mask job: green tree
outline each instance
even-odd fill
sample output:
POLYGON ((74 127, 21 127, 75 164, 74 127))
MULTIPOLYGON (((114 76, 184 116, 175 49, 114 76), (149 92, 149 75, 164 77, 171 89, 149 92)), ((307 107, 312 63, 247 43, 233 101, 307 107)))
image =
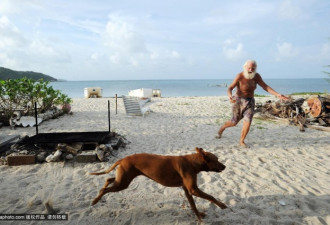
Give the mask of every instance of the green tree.
MULTIPOLYGON (((326 79, 330 84, 330 76, 330 72, 324 71, 324 73, 326 73, 329 77, 329 78, 326 78, 326 79)), ((328 67, 330 67, 330 65, 325 66, 328 67)))

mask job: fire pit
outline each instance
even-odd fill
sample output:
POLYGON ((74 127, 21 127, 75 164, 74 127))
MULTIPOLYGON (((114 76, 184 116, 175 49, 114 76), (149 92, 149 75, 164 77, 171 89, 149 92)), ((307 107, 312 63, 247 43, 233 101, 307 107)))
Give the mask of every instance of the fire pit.
MULTIPOLYGON (((36 135, 29 137, 27 136, 18 140, 15 144, 11 145, 10 150, 5 153, 7 155, 0 158, 0 164, 17 165, 21 165, 30 164, 38 162, 40 163, 45 162, 56 162, 64 160, 73 160, 77 162, 84 162, 107 161, 111 155, 117 154, 112 150, 118 150, 119 147, 126 145, 124 138, 114 132, 110 132, 110 103, 108 100, 108 117, 109 131, 83 132, 70 132, 48 133, 38 133, 38 124, 36 124, 36 135)), ((37 121, 37 113, 35 110, 35 116, 37 121)))

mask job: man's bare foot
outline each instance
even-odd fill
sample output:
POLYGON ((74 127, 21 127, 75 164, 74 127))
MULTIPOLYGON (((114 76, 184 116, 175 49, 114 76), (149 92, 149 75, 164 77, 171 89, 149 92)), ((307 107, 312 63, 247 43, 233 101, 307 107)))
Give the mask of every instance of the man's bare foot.
POLYGON ((240 142, 240 146, 245 148, 249 148, 249 146, 243 142, 240 142))
POLYGON ((222 132, 219 131, 217 136, 215 137, 218 139, 220 139, 222 135, 222 132))

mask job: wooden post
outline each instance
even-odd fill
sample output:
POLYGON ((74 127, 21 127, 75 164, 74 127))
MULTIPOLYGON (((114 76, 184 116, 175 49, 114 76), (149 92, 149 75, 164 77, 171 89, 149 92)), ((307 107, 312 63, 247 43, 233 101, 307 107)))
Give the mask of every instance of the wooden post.
POLYGON ((110 102, 108 99, 108 123, 109 135, 111 133, 111 129, 110 116, 110 102))
POLYGON ((117 93, 115 96, 116 108, 116 116, 117 114, 117 93))
POLYGON ((36 128, 36 135, 38 135, 38 124, 37 113, 38 115, 37 110, 37 102, 35 102, 35 114, 36 128))

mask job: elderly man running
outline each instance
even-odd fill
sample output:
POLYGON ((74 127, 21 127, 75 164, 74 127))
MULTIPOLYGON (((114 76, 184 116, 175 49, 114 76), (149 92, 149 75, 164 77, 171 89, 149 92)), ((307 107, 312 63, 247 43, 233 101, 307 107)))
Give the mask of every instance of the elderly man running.
POLYGON ((218 138, 221 138, 222 134, 226 128, 236 126, 239 121, 243 118, 243 127, 241 133, 240 142, 240 146, 247 147, 244 141, 249 131, 253 116, 254 112, 255 102, 254 96, 254 92, 258 84, 266 91, 282 100, 288 100, 288 97, 278 93, 265 83, 261 77, 256 71, 257 67, 256 61, 252 60, 247 60, 243 67, 243 71, 237 75, 232 83, 228 88, 227 93, 231 103, 233 103, 232 108, 232 118, 228 121, 219 129, 218 134, 218 138), (232 92, 235 86, 237 90, 235 96, 232 96, 232 92))

